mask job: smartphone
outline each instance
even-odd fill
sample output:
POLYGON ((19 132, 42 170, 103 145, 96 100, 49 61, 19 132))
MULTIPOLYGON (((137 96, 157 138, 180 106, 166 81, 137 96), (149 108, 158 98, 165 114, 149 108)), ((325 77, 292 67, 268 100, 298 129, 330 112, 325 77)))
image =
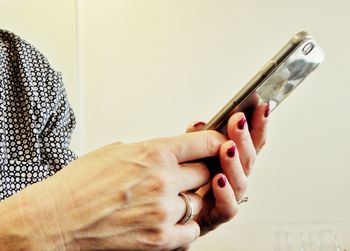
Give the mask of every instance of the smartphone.
POLYGON ((244 112, 247 119, 248 123, 257 104, 262 102, 269 103, 271 113, 302 81, 323 62, 325 55, 323 51, 312 37, 307 32, 303 31, 293 36, 272 59, 268 61, 265 65, 227 104, 207 123, 203 130, 216 130, 222 133, 226 134, 226 125, 231 115, 237 112, 244 112))

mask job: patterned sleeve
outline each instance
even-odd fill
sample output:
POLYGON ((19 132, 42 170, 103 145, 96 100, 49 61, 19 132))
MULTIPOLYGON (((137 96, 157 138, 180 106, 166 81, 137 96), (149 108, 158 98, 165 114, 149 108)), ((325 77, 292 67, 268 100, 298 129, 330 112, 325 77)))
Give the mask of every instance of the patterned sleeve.
POLYGON ((38 182, 57 172, 76 157, 69 147, 70 138, 75 124, 75 117, 69 104, 60 74, 51 68, 46 58, 31 45, 12 33, 0 29, 0 200, 5 199, 28 185, 38 182))

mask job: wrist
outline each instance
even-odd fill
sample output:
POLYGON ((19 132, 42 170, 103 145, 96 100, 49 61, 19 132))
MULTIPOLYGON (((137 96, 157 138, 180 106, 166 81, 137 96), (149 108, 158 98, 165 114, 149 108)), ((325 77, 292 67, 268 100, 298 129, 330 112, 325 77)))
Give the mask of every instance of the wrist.
POLYGON ((22 201, 21 194, 19 193, 5 200, 0 203, 0 250, 32 250, 32 233, 29 228, 24 213, 22 201))
POLYGON ((60 205, 65 204, 65 199, 60 197, 56 198, 61 195, 56 193, 52 189, 52 185, 55 185, 55 179, 50 178, 30 186, 23 190, 21 196, 21 201, 22 213, 26 227, 28 230, 30 239, 28 242, 33 249, 34 250, 70 250, 69 245, 72 241, 66 230, 67 225, 64 219, 65 214, 61 210, 60 205))
POLYGON ((53 250, 70 249, 68 243, 66 236, 63 236, 62 231, 58 217, 54 197, 50 192, 49 183, 51 183, 46 180, 30 186, 18 193, 0 203, 0 250, 53 250))

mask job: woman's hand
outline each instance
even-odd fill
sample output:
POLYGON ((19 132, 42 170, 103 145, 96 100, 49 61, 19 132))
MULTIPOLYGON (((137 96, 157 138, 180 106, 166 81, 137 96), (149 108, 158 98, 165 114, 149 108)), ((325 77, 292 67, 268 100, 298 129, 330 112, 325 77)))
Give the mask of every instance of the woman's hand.
MULTIPOLYGON (((117 143, 101 148, 78 159, 58 173, 44 181, 30 186, 3 202, 0 206, 3 221, 0 230, 0 247, 1 245, 1 234, 5 233, 11 237, 22 237, 12 239, 12 250, 20 249, 37 250, 87 250, 102 249, 125 250, 167 250, 187 246, 200 235, 200 228, 197 222, 192 220, 186 224, 178 223, 185 214, 186 208, 184 199, 179 196, 180 192, 195 191, 209 181, 209 173, 206 166, 196 160, 220 154, 225 162, 224 151, 228 146, 223 135, 213 131, 201 131, 174 137, 158 139, 132 144, 117 143)), ((210 209, 211 218, 207 219, 201 213, 200 224, 207 222, 214 224, 220 223, 225 215, 231 216, 236 209, 234 196, 229 184, 223 189, 216 184, 214 188, 216 203, 215 207, 210 209)), ((227 159, 223 166, 232 184, 236 176, 229 172, 237 172, 238 154, 236 158, 227 159)), ((194 214, 198 214, 202 206, 202 198, 194 192, 188 192, 187 195, 193 203, 194 214)), ((239 134, 246 135, 245 129, 239 134)), ((221 178, 216 176, 214 182, 221 178)))
MULTIPOLYGON (((215 175, 211 181, 211 186, 212 190, 208 193, 208 186, 201 187, 196 193, 203 198, 203 207, 196 219, 201 228, 201 236, 214 229, 221 224, 230 220, 237 214, 239 208, 237 202, 241 200, 245 194, 247 186, 247 179, 253 168, 256 156, 261 150, 265 144, 267 131, 266 130, 269 112, 269 108, 268 104, 259 104, 252 117, 251 128, 249 128, 245 117, 243 113, 235 113, 229 120, 227 130, 228 138, 226 142, 221 145, 220 150, 220 164, 222 169, 220 173, 215 175)), ((199 122, 190 127, 187 131, 192 132, 199 130, 206 124, 199 122)), ((208 168, 214 168, 209 165, 208 168)))

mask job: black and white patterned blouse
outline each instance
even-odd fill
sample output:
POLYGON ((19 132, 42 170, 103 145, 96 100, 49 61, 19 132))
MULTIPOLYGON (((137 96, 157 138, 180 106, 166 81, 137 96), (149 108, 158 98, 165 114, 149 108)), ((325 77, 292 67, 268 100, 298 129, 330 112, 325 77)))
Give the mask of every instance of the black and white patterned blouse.
POLYGON ((51 68, 46 58, 31 45, 12 33, 0 29, 0 201, 10 196, 29 185, 40 181, 55 173, 75 158, 74 153, 69 150, 70 137, 75 124, 75 118, 67 98, 60 74, 51 68))

